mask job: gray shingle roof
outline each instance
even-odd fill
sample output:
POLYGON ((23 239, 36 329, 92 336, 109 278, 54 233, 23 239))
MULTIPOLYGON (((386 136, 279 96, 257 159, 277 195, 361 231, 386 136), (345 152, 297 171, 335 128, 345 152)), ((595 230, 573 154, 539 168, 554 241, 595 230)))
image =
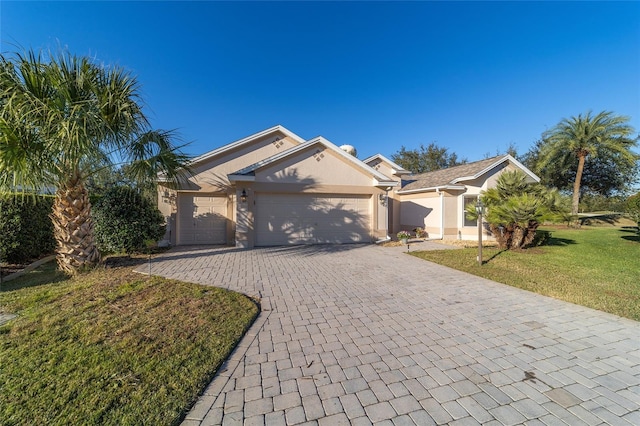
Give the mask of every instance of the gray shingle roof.
POLYGON ((411 175, 402 180, 402 186, 401 191, 440 187, 448 185, 452 185, 455 180, 462 177, 474 176, 507 156, 501 155, 474 162, 448 168, 420 174, 411 175))

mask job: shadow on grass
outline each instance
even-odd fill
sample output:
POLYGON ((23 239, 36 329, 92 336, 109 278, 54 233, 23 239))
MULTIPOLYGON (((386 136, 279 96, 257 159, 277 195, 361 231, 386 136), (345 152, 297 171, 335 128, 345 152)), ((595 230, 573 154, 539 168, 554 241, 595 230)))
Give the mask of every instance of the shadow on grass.
POLYGON ((563 238, 551 237, 546 245, 547 246, 564 246, 577 244, 575 240, 563 238))
POLYGON ((508 251, 508 249, 502 249, 497 252, 490 257, 484 260, 483 261, 482 263, 483 265, 488 263, 499 256, 503 253, 508 251))
POLYGON ((623 239, 629 241, 636 242, 640 242, 640 228, 636 226, 624 226, 619 229, 619 231, 626 234, 628 233, 633 235, 624 235, 620 237, 623 239))
POLYGON ((621 232, 627 232, 636 233, 640 232, 639 227, 635 226, 623 226, 618 230, 621 232))
POLYGON ((606 224, 615 225, 622 216, 622 214, 616 213, 611 214, 592 215, 588 216, 579 218, 580 225, 591 225, 606 224))
POLYGON ((57 269, 57 265, 55 261, 51 261, 13 280, 7 282, 3 282, 0 292, 6 292, 18 290, 24 288, 50 284, 60 282, 69 278, 66 275, 57 269))

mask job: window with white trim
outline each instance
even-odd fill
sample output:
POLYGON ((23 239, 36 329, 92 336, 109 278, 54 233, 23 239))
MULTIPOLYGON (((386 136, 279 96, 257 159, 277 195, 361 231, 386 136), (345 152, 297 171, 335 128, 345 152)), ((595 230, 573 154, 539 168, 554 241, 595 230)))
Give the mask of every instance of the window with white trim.
POLYGON ((463 202, 463 212, 462 210, 463 218, 463 226, 469 226, 467 227, 473 226, 477 226, 477 221, 476 219, 472 220, 467 218, 466 209, 469 204, 476 206, 475 205, 477 202, 478 197, 476 196, 465 196, 463 202))

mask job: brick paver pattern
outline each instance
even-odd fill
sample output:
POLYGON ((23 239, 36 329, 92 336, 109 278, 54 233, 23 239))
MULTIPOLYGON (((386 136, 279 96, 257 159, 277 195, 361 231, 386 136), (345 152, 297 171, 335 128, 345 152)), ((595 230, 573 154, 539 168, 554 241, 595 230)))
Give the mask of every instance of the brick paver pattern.
MULTIPOLYGON (((187 416, 183 425, 349 425, 451 424, 456 425, 577 425, 640 425, 640 323, 503 285, 408 256, 405 248, 388 248, 371 245, 265 247, 249 250, 224 247, 179 247, 154 260, 152 274, 231 289, 260 299, 262 311, 252 327, 187 416)), ((421 243, 419 247, 428 248, 436 243, 421 243)))

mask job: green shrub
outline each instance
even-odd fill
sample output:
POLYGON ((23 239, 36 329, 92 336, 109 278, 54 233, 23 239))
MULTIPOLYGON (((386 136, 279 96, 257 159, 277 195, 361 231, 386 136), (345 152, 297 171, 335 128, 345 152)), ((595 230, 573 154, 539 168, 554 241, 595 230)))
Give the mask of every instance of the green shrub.
POLYGON ((147 199, 142 197, 136 190, 125 186, 118 186, 110 189, 94 204, 92 212, 95 224, 95 236, 97 245, 101 251, 112 253, 130 253, 144 250, 146 240, 158 241, 165 233, 164 218, 155 205, 147 199))
POLYGON ((7 194, 0 196, 0 260, 12 263, 21 263, 52 253, 55 248, 55 242, 52 223, 50 217, 53 200, 51 196, 40 196, 7 194))

